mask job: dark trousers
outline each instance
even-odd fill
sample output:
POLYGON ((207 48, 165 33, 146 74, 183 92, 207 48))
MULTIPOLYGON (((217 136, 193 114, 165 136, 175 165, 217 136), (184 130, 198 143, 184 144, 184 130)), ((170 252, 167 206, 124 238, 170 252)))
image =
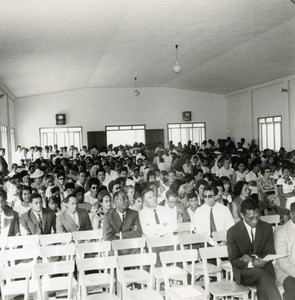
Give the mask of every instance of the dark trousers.
POLYGON ((286 300, 294 300, 295 298, 295 278, 290 276, 289 276, 284 280, 283 284, 284 290, 283 299, 286 300))
POLYGON ((250 285, 248 286, 255 285, 257 288, 257 296, 258 300, 282 300, 282 299, 275 281, 274 271, 270 261, 265 267, 261 268, 251 268, 242 270, 241 275, 241 283, 244 285, 250 285))

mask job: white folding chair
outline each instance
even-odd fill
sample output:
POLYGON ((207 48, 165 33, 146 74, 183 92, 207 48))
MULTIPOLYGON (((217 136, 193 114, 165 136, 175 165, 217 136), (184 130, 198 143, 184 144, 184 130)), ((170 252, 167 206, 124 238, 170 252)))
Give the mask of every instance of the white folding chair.
POLYGON ((114 294, 114 271, 116 267, 117 263, 117 259, 113 255, 108 257, 89 258, 83 259, 79 259, 76 261, 79 275, 78 286, 79 284, 79 296, 81 300, 87 300, 91 299, 96 300, 116 300, 120 299, 114 294), (95 286, 101 287, 107 291, 96 294, 88 295, 87 290, 88 287, 92 287, 95 286), (93 274, 85 274, 86 271, 94 271, 98 270, 100 272, 93 274), (92 277, 92 281, 90 282, 87 275, 96 275, 92 277))
POLYGON ((118 266, 117 270, 122 282, 122 299, 125 300, 163 300, 163 297, 159 293, 152 289, 153 283, 153 274, 154 266, 156 262, 156 253, 143 253, 141 254, 134 254, 118 256, 117 258, 118 266), (131 277, 129 272, 128 276, 124 275, 129 271, 124 268, 133 268, 138 266, 142 273, 141 278, 135 276, 131 277), (147 288, 128 290, 127 287, 130 283, 142 283, 142 288, 145 284, 147 288), (144 266, 149 268, 149 272, 143 269, 144 266), (145 279, 141 282, 140 279, 145 279))
POLYGON ((74 258, 75 253, 76 249, 74 244, 70 244, 68 245, 49 245, 40 247, 40 251, 43 263, 45 263, 51 261, 54 259, 58 258, 60 261, 62 256, 65 260, 73 260, 74 258))
POLYGON ((228 258, 228 253, 227 246, 221 246, 217 247, 200 248, 199 251, 202 259, 204 271, 205 290, 209 293, 213 295, 213 300, 216 300, 223 297, 232 297, 243 298, 243 300, 248 300, 248 294, 249 290, 246 286, 236 284, 236 282, 223 280, 222 281, 210 282, 209 276, 208 265, 208 259, 216 259, 218 265, 220 265, 220 258, 228 258))
POLYGON ((43 246, 57 244, 70 244, 72 241, 72 233, 68 232, 69 233, 58 233, 52 234, 40 235, 40 244, 43 246))
MULTIPOLYGON (((189 246, 191 250, 194 244, 195 246, 199 248, 198 246, 204 247, 206 248, 209 241, 210 237, 208 233, 199 233, 195 234, 184 234, 179 236, 179 243, 181 247, 182 251, 183 250, 188 246, 189 246)), ((208 266, 210 277, 217 277, 217 280, 221 280, 221 271, 222 271, 221 267, 217 266, 213 264, 208 264, 208 266)), ((203 266, 202 262, 196 262, 194 265, 194 276, 195 280, 197 280, 204 276, 203 266)), ((192 266, 191 264, 187 264, 186 269, 191 275, 192 273, 192 266)))
MULTIPOLYGON (((216 246, 219 246, 219 243, 222 242, 226 242, 226 238, 227 232, 226 230, 224 231, 216 231, 212 232, 212 236, 216 246)), ((225 275, 228 280, 233 280, 233 276, 232 267, 229 261, 227 259, 226 261, 222 260, 220 265, 223 270, 225 271, 225 275)))
POLYGON ((73 240, 75 243, 76 244, 87 241, 99 241, 103 240, 103 229, 99 229, 97 230, 78 231, 73 232, 72 234, 73 240))
POLYGON ((3 300, 10 299, 15 296, 24 295, 24 300, 28 300, 29 298, 30 289, 29 284, 32 272, 32 268, 22 264, 16 266, 1 268, 0 273, 1 295, 3 300))
POLYGON ((90 255, 94 255, 98 257, 103 256, 109 256, 111 249, 111 242, 109 241, 100 241, 100 242, 80 243, 76 245, 76 253, 77 259, 82 259, 87 257, 90 255))
POLYGON ((278 225, 280 221, 280 215, 276 214, 277 215, 270 215, 260 216, 260 220, 268 223, 274 226, 278 226, 278 225))
POLYGON ((73 275, 75 264, 76 263, 72 260, 66 261, 43 263, 35 264, 33 268, 36 277, 38 282, 38 299, 42 300, 47 299, 48 292, 65 291, 66 289, 67 299, 76 299, 76 291, 74 283, 73 275), (61 274, 64 276, 50 277, 48 276, 57 275, 61 274))
POLYGON ((194 229, 194 223, 192 222, 186 222, 182 223, 177 223, 177 228, 176 233, 178 234, 189 233, 193 233, 194 229))
POLYGON ((6 247, 10 248, 25 247, 31 247, 38 246, 40 242, 39 239, 40 236, 38 235, 27 235, 23 236, 10 236, 6 238, 6 247))
MULTIPOLYGON (((164 252, 167 248, 170 250, 172 250, 167 247, 173 248, 174 251, 176 251, 178 246, 179 246, 179 237, 183 235, 170 235, 172 236, 158 237, 153 237, 147 238, 146 243, 147 241, 148 251, 151 253, 155 251, 156 251, 156 253, 163 250, 164 248, 164 252)), ((187 275, 187 272, 181 268, 175 265, 169 267, 169 271, 171 275, 175 279, 183 278, 184 281, 187 275)), ((156 267, 154 271, 154 275, 156 287, 156 291, 160 292, 160 285, 164 280, 164 275, 161 267, 156 267)))
MULTIPOLYGON (((143 237, 139 238, 134 238, 117 240, 113 240, 112 243, 112 248, 114 251, 115 256, 117 257, 121 254, 125 254, 144 253, 144 249, 146 241, 147 240, 143 237)), ((134 282, 134 278, 138 279, 137 283, 143 283, 149 280, 149 274, 145 271, 141 269, 133 269, 129 270, 125 270, 124 273, 124 279, 127 284, 134 282)), ((118 296, 121 296, 121 289, 122 279, 120 275, 121 274, 117 274, 117 290, 118 296)))
POLYGON ((160 253, 160 257, 163 264, 163 270, 165 286, 165 300, 175 300, 202 299, 206 298, 205 290, 199 286, 194 286, 194 280, 191 280, 191 284, 188 284, 187 277, 186 275, 185 280, 181 280, 183 284, 175 286, 171 286, 170 282, 175 280, 171 275, 169 271, 169 264, 183 263, 183 269, 187 269, 186 264, 187 266, 188 262, 191 267, 192 272, 191 274, 193 279, 195 276, 194 272, 195 268, 195 263, 198 259, 198 251, 195 249, 186 249, 188 250, 169 251, 165 251, 160 253))

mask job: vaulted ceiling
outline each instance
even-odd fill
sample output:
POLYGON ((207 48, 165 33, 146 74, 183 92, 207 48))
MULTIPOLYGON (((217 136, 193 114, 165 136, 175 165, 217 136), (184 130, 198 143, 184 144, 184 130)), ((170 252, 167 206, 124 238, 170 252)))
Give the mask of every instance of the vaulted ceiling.
POLYGON ((5 86, 17 97, 90 87, 108 88, 134 86, 134 76, 138 76, 138 86, 155 87, 170 87, 224 94, 257 84, 290 75, 295 73, 295 5, 288 0, 121 0, 0 0, 0 83, 5 86), (172 68, 175 62, 175 44, 179 44, 179 61, 183 71, 176 75, 172 68))

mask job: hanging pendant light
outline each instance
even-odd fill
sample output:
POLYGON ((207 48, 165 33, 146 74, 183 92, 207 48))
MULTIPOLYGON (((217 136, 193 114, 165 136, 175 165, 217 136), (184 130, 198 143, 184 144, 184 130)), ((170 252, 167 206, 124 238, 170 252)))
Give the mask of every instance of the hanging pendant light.
POLYGON ((133 92, 134 97, 135 96, 139 96, 140 94, 139 90, 137 88, 137 77, 135 77, 135 85, 134 83, 135 90, 133 92))
POLYGON ((173 69, 175 73, 179 73, 181 71, 181 67, 178 62, 178 45, 175 45, 176 51, 176 61, 174 66, 173 69))

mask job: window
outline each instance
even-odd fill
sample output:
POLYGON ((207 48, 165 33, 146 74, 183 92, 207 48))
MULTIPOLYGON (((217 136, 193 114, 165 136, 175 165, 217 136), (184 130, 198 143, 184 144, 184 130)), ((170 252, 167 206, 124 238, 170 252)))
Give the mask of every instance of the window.
POLYGON ((204 139, 206 139, 205 134, 205 123, 201 122, 199 123, 184 123, 172 124, 168 124, 168 137, 169 141, 172 141, 175 145, 179 143, 180 142, 183 144, 187 144, 188 141, 191 140, 193 144, 198 143, 200 146, 204 139))
POLYGON ((270 149, 278 152, 281 147, 282 143, 282 117, 280 116, 272 116, 274 117, 270 117, 258 118, 259 141, 259 145, 261 150, 266 149, 270 149))
POLYGON ((139 142, 145 143, 145 125, 120 125, 116 126, 111 125, 113 126, 106 126, 107 145, 108 144, 112 144, 115 146, 128 144, 132 145, 136 142, 141 143, 139 142))
POLYGON ((11 145, 12 152, 13 154, 16 149, 15 144, 15 130, 14 128, 10 128, 10 131, 11 145))
POLYGON ((0 125, 0 148, 4 148, 5 150, 5 154, 4 158, 5 156, 6 161, 8 161, 8 127, 3 125, 0 125))
POLYGON ((82 127, 59 127, 57 128, 40 128, 40 144, 44 149, 44 146, 48 145, 52 145, 57 144, 59 148, 60 147, 61 147, 73 145, 79 149, 83 148, 82 147, 82 127))

